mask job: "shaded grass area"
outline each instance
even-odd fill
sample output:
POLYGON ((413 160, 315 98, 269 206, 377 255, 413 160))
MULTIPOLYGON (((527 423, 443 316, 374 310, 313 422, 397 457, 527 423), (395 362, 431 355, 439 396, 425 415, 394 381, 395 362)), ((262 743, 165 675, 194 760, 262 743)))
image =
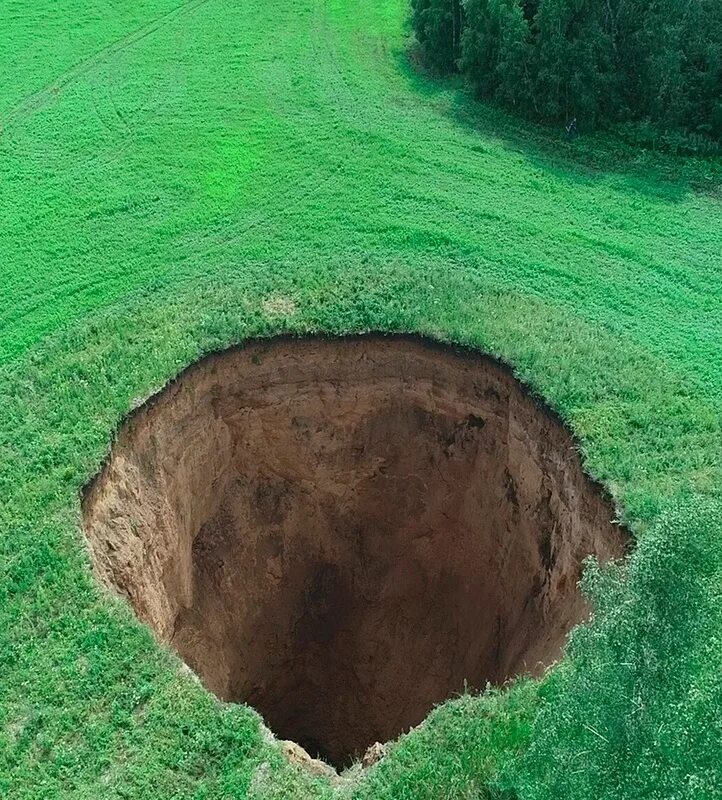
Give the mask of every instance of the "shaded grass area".
POLYGON ((585 183, 611 176, 619 185, 669 201, 683 200, 691 191, 718 199, 722 198, 722 158, 681 158, 643 146, 627 146, 622 135, 613 131, 582 136, 569 142, 563 125, 555 128, 527 121, 523 126, 516 117, 500 108, 479 102, 460 77, 442 77, 429 72, 423 65, 414 40, 410 40, 408 48, 396 54, 399 71, 407 76, 409 86, 417 93, 445 104, 449 115, 462 126, 482 136, 491 132, 505 143, 508 149, 524 154, 532 164, 560 175, 575 176, 576 181, 585 183))
POLYGON ((219 0, 198 4, 99 5, 92 14, 65 0, 50 14, 11 14, 6 23, 11 85, 2 91, 0 150, 0 395, 0 668, 0 789, 7 798, 380 798, 573 797, 710 797, 721 784, 718 722, 720 709, 719 559, 722 552, 722 295, 719 284, 722 208, 718 198, 719 163, 636 157, 598 139, 573 152, 496 114, 470 109, 455 88, 434 86, 403 64, 405 3, 333 0, 252 5, 219 0), (217 704, 133 619, 128 609, 93 586, 79 528, 78 489, 99 466, 123 415, 201 354, 255 336, 289 332, 346 332, 412 331, 481 348, 504 359, 563 415, 580 439, 590 472, 605 482, 640 541, 631 567, 588 579, 599 610, 595 624, 575 635, 570 659, 540 686, 524 682, 509 692, 462 698, 440 709, 372 771, 335 788, 288 767, 250 709, 217 704), (22 103, 47 87, 40 104, 22 103))

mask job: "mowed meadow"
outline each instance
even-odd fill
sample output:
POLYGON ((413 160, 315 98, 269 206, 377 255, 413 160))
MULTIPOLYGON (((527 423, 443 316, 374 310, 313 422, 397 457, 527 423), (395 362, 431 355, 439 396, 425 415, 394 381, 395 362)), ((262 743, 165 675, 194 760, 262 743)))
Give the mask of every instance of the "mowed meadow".
POLYGON ((269 0, 261 5, 227 0, 26 3, 5 0, 0 5, 0 619, 0 793, 9 798, 331 798, 423 800, 485 798, 713 798, 722 783, 722 615, 722 165, 719 159, 684 159, 628 147, 602 134, 566 142, 560 132, 524 123, 472 101, 458 83, 432 81, 414 63, 406 0, 269 0), (79 490, 100 466, 122 417, 202 354, 254 337, 288 333, 372 331, 417 333, 473 346, 499 357, 560 413, 578 438, 589 472, 605 484, 638 544, 628 566, 587 573, 597 612, 593 623, 575 632, 566 662, 545 680, 452 700, 396 746, 378 766, 335 785, 289 766, 250 708, 219 704, 136 622, 128 608, 95 587, 80 527, 79 490))

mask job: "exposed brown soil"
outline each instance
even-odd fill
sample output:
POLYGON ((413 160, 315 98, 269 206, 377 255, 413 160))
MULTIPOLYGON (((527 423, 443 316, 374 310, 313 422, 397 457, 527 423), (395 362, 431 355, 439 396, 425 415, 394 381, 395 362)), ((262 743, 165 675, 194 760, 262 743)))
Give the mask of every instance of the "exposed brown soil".
POLYGON ((506 369, 487 358, 408 337, 272 340, 210 356, 194 366, 124 423, 108 464, 86 491, 83 516, 97 577, 129 599, 138 616, 176 650, 218 697, 254 705, 276 734, 339 766, 423 720, 433 706, 468 687, 498 684, 522 672, 537 673, 558 658, 567 632, 588 613, 577 586, 582 558, 592 553, 603 560, 623 554, 626 538, 598 487, 584 475, 572 437, 552 414, 540 407, 506 369))

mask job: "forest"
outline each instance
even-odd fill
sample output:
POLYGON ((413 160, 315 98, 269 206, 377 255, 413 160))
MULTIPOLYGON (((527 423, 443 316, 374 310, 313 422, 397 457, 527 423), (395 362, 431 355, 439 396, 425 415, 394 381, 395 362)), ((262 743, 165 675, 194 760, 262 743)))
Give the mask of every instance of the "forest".
POLYGON ((554 125, 568 125, 576 119, 573 130, 585 131, 615 127, 640 141, 664 144, 676 149, 702 153, 717 151, 722 144, 722 3, 717 0, 412 0, 412 22, 425 66, 441 74, 461 73, 477 96, 533 120, 554 125))

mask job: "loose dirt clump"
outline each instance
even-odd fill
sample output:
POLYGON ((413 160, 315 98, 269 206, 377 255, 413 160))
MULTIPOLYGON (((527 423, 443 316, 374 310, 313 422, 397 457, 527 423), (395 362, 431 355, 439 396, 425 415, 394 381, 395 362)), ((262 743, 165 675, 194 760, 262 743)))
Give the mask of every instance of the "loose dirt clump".
POLYGON ((98 579, 129 599, 139 618, 171 645, 219 698, 254 705, 277 735, 338 766, 422 721, 434 705, 465 689, 503 682, 520 673, 538 673, 558 658, 566 635, 589 611, 577 587, 583 557, 592 554, 603 560, 622 555, 626 538, 598 487, 585 476, 571 434, 502 367, 486 357, 406 337, 361 337, 342 339, 270 340, 204 358, 128 419, 101 474, 88 486, 83 505, 85 527, 98 579))

